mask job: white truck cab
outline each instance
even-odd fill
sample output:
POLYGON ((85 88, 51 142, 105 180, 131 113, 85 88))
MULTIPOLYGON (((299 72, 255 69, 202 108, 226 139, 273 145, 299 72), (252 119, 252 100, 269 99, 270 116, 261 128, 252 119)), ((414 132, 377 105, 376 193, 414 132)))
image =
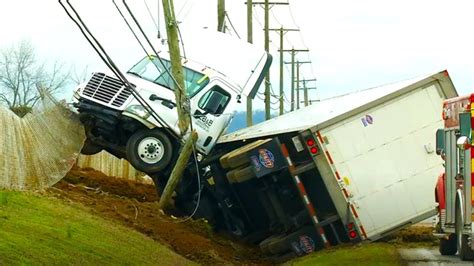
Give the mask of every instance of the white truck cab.
MULTIPOLYGON (((168 52, 160 52, 158 56, 146 56, 127 71, 126 77, 140 96, 154 111, 162 121, 157 121, 122 82, 111 74, 100 72, 93 73, 92 77, 83 85, 78 88, 74 94, 77 101, 75 105, 85 126, 87 137, 82 153, 87 154, 94 154, 104 149, 120 158, 125 158, 137 169, 147 173, 159 172, 166 168, 176 156, 182 139, 178 126, 178 118, 174 90, 175 86, 171 76, 169 56, 168 52)), ((254 97, 271 63, 271 56, 262 50, 257 49, 251 45, 224 34, 206 32, 196 35, 199 40, 186 39, 190 49, 186 48, 186 57, 182 60, 186 94, 189 99, 189 107, 192 118, 192 127, 198 134, 196 149, 205 156, 211 151, 219 137, 224 133, 241 101, 241 98, 254 97)))

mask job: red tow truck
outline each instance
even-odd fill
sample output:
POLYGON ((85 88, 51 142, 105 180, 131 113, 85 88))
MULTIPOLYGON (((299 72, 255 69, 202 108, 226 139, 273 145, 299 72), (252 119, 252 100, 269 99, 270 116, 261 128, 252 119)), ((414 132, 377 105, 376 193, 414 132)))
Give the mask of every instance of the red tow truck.
POLYGON ((445 161, 444 168, 444 172, 439 176, 436 187, 435 192, 436 199, 439 204, 438 210, 439 222, 436 228, 435 235, 440 238, 440 245, 439 250, 442 255, 455 255, 457 252, 462 260, 474 260, 474 154, 473 136, 474 124, 474 94, 457 97, 445 100, 443 104, 442 116, 444 121, 444 128, 436 131, 436 151, 445 161))

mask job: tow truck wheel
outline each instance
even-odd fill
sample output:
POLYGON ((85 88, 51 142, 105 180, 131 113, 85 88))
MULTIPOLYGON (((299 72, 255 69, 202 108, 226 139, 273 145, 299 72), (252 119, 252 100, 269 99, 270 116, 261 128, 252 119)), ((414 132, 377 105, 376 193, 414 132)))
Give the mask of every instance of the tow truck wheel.
POLYGON ((457 247, 461 260, 465 261, 470 260, 474 260, 474 252, 470 247, 468 241, 468 235, 463 234, 464 220, 464 218, 461 211, 462 209, 459 199, 457 201, 455 215, 455 230, 457 241, 457 247))
POLYGON ((172 156, 172 145, 168 135, 157 129, 150 130, 149 128, 144 130, 140 130, 133 134, 127 142, 126 153, 128 161, 138 170, 147 173, 155 173, 162 170, 170 163, 172 156))

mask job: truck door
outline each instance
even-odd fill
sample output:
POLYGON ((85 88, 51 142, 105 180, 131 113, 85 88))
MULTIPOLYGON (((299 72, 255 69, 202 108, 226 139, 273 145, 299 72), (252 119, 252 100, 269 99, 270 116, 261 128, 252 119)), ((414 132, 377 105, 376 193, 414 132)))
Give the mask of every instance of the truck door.
POLYGON ((199 137, 197 143, 198 150, 206 154, 212 149, 216 141, 227 127, 233 115, 234 106, 236 102, 236 93, 225 84, 217 80, 215 80, 210 82, 208 86, 202 91, 192 98, 191 103, 191 113, 193 117, 192 122, 194 128, 197 132, 199 137), (233 110, 230 114, 226 110, 233 110))

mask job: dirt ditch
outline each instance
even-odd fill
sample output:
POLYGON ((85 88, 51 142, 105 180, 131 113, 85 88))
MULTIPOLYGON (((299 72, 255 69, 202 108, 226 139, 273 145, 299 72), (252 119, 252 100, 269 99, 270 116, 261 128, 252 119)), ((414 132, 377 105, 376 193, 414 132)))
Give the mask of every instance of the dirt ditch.
MULTIPOLYGON (((118 178, 109 177, 91 169, 83 169, 73 168, 66 177, 49 190, 50 194, 69 202, 79 203, 87 207, 94 213, 104 218, 114 220, 126 226, 145 234, 156 241, 169 247, 179 254, 198 263, 206 265, 211 264, 228 264, 265 265, 274 264, 272 260, 261 253, 258 248, 238 243, 220 234, 215 233, 205 221, 184 220, 163 214, 158 208, 158 198, 153 184, 145 184, 118 178)), ((432 227, 420 226, 412 226, 379 240, 403 248, 437 246, 439 241, 432 236, 432 227)))
POLYGON ((122 179, 109 177, 99 172, 88 169, 73 168, 66 177, 49 190, 50 193, 61 199, 81 204, 89 208, 94 213, 104 218, 111 219, 145 234, 160 243, 169 247, 186 258, 202 264, 270 264, 271 262, 260 253, 258 248, 246 246, 232 241, 219 234, 214 233, 205 221, 183 221, 179 218, 170 217, 159 211, 157 202, 158 198, 153 185, 138 183, 122 179))

